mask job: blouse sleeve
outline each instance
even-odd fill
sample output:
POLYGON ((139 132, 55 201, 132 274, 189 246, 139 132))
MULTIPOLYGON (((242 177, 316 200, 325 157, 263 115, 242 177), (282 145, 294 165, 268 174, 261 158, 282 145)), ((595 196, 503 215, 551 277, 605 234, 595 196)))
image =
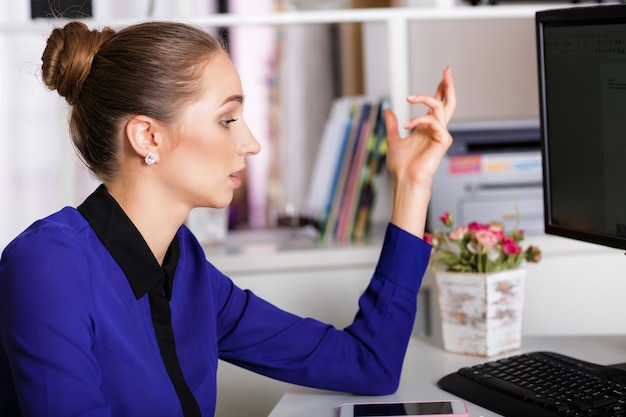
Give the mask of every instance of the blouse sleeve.
MULTIPOLYGON (((93 297, 87 280, 78 278, 89 276, 88 262, 80 245, 62 228, 48 229, 44 227, 28 233, 12 243, 6 250, 0 265, 0 371, 11 364, 12 386, 7 387, 8 372, 0 377, 0 384, 3 390, 15 390, 23 416, 76 415, 98 417, 110 416, 111 411, 105 403, 98 386, 100 378, 99 368, 90 350, 94 342, 93 323, 89 320, 92 315, 93 297)), ((3 407, 17 408, 18 404, 6 404, 16 397, 5 397, 3 407)))
POLYGON ((251 292, 240 290, 233 285, 225 286, 218 291, 223 306, 218 322, 220 358, 261 374, 292 383, 325 389, 373 395, 389 394, 397 390, 406 348, 411 334, 416 311, 417 294, 428 263, 431 247, 420 239, 390 224, 387 229, 380 257, 368 287, 359 299, 359 309, 352 324, 342 330, 309 318, 301 318, 283 311, 264 301, 251 292))

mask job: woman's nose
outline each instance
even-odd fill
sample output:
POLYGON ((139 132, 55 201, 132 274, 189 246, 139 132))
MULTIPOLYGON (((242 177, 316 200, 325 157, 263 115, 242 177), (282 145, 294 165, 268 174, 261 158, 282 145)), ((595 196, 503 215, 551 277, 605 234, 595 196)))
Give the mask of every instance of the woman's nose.
POLYGON ((245 153, 250 155, 254 155, 259 153, 261 149, 261 144, 257 141, 247 125, 247 123, 245 127, 246 132, 244 133, 246 137, 243 141, 242 146, 245 153))

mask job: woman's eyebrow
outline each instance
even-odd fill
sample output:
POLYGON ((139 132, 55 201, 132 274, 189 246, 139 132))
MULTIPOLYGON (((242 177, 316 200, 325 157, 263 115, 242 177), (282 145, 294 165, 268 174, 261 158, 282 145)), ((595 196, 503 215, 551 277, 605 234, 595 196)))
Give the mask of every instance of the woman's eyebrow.
POLYGON ((220 107, 223 106, 228 103, 234 101, 240 103, 240 104, 243 103, 244 97, 243 95, 236 94, 230 96, 222 103, 220 107))

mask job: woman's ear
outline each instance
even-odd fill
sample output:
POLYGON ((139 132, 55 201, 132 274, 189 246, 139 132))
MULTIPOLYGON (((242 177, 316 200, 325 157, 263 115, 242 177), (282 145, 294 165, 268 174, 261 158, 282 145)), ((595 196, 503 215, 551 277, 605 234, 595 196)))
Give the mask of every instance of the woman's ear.
POLYGON ((125 131, 126 135, 126 139, 133 150, 138 156, 146 160, 149 165, 152 165, 158 158, 159 145, 156 139, 156 124, 154 120, 145 116, 135 116, 127 122, 125 131))

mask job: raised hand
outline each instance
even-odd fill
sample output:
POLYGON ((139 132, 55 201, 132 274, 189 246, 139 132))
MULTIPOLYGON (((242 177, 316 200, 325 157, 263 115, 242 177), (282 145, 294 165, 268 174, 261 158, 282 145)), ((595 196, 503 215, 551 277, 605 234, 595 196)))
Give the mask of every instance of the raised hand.
POLYGON ((433 178, 453 139, 447 129, 447 125, 456 107, 456 98, 453 78, 450 68, 446 68, 443 73, 443 77, 433 97, 420 94, 407 97, 408 103, 425 105, 429 109, 425 115, 414 117, 402 127, 412 132, 405 138, 400 137, 397 118, 391 110, 385 110, 388 149, 387 160, 387 167, 392 176, 394 189, 394 202, 391 221, 398 226, 418 236, 423 236, 427 209, 430 198, 433 178))

